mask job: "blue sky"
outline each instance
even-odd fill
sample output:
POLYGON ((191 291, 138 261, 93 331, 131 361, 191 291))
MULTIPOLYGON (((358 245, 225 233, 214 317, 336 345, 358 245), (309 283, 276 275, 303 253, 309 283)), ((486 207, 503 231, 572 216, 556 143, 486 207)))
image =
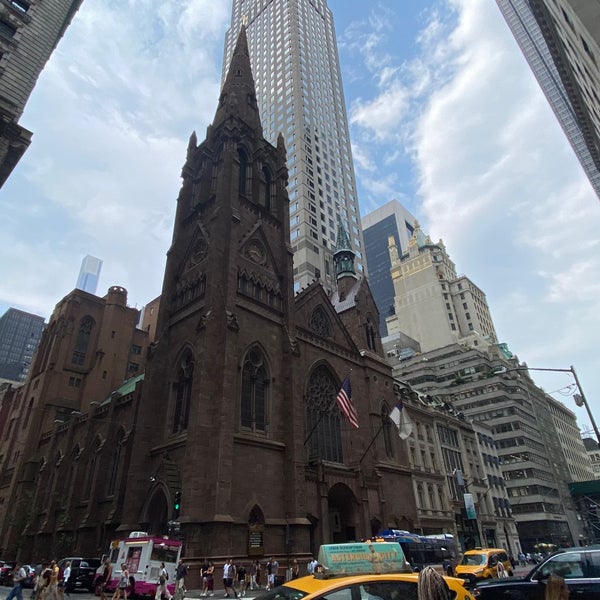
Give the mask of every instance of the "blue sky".
MULTIPOLYGON (((600 205, 493 0, 374 0, 329 0, 336 24, 361 209, 364 214, 395 197, 407 206, 434 240, 442 238, 459 272, 468 275, 487 295, 499 338, 532 367, 565 368, 574 365, 596 417, 600 419, 600 356, 597 339, 600 326, 600 205)), ((99 293, 116 284, 129 289, 129 305, 140 307, 159 294, 187 142, 193 129, 201 140, 216 110, 224 39, 230 16, 230 0, 86 0, 40 78, 20 123, 34 132, 33 143, 1 191, 0 312, 10 305, 48 317, 57 301, 74 288, 82 256, 89 253, 104 260, 99 293)), ((538 373, 534 379, 550 393, 572 382, 570 374, 538 373)), ((590 425, 586 415, 577 410, 582 426, 590 425)), ((574 410, 573 400, 554 394, 574 410)))

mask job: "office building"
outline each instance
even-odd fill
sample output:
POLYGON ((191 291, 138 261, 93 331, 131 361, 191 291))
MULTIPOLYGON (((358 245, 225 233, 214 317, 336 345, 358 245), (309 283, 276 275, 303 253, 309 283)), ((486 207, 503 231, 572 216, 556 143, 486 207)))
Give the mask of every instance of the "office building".
POLYGON ((226 36, 223 72, 224 77, 232 56, 235 42, 242 22, 247 22, 248 43, 263 131, 266 139, 274 145, 280 132, 284 135, 289 173, 288 193, 290 201, 290 234, 294 260, 294 291, 298 291, 319 278, 328 292, 334 288, 335 278, 332 256, 339 219, 349 234, 358 274, 363 273, 366 266, 345 104, 332 14, 324 0, 233 0, 231 26, 226 36))
POLYGON ((31 363, 32 359, 40 341, 45 324, 43 317, 13 308, 9 308, 0 319, 0 378, 18 382, 25 382, 31 363))
POLYGON ((19 124, 25 105, 44 66, 81 4, 83 0, 3 0, 0 4, 0 187, 2 186, 29 145, 33 134, 19 124))
POLYGON ((454 263, 450 259, 441 240, 435 244, 423 233, 417 222, 407 249, 401 253, 392 237, 388 240, 391 265, 391 274, 395 295, 395 314, 387 318, 388 336, 401 332, 418 342, 423 353, 457 342, 479 348, 498 343, 496 334, 484 292, 464 275, 457 275, 454 263))
MULTIPOLYGON (((523 552, 534 552, 536 543, 543 541, 559 546, 572 545, 586 535, 568 488, 570 482, 592 478, 591 466, 580 439, 574 412, 550 397, 533 382, 516 358, 506 359, 506 349, 489 345, 484 351, 459 344, 452 344, 405 360, 391 359, 394 366, 394 375, 421 393, 459 411, 475 424, 481 423, 490 428, 494 452, 484 451, 490 464, 484 473, 493 484, 489 493, 492 504, 489 508, 497 515, 515 518, 523 552), (499 461, 501 474, 493 471, 495 460, 499 461), (520 371, 509 371, 518 366, 520 371)), ((474 462, 468 451, 462 455, 470 463, 474 462)), ((474 471, 471 465, 466 471, 474 471)))
POLYGON ((600 450, 598 447, 598 441, 592 437, 584 436, 582 439, 587 453, 590 459, 593 472, 593 479, 600 479, 600 450))
POLYGON ((89 255, 87 255, 83 258, 76 286, 76 288, 92 294, 96 294, 101 269, 103 264, 101 260, 89 255))
POLYGON ((380 330, 382 337, 387 336, 387 329, 386 318, 394 314, 394 287, 391 274, 391 262, 388 245, 389 239, 391 235, 400 255, 408 250, 408 242, 414 232, 415 217, 398 202, 394 199, 368 214, 362 217, 362 227, 364 238, 364 247, 369 277, 369 283, 380 313, 380 330))
POLYGON ((496 0, 499 7, 580 162, 596 193, 600 198, 600 74, 598 66, 600 59, 600 4, 596 1, 582 0, 496 0))

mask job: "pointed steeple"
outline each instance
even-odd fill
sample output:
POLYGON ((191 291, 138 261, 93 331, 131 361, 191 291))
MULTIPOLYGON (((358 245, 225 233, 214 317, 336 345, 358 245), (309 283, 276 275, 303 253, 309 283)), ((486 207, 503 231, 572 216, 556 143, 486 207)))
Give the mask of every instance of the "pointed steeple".
POLYGON ((336 247, 333 257, 335 266, 337 281, 344 277, 350 277, 357 279, 354 265, 355 253, 351 247, 350 240, 341 220, 342 219, 338 219, 338 229, 336 247))
POLYGON ((222 88, 218 106, 213 123, 213 127, 217 127, 231 117, 241 119, 252 129, 262 136, 262 129, 257 101, 254 81, 252 73, 245 25, 242 25, 236 44, 225 81, 222 88))

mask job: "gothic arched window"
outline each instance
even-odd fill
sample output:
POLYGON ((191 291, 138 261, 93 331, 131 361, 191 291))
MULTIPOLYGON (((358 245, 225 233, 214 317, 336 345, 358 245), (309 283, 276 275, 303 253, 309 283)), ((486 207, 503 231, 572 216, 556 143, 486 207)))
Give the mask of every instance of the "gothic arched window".
POLYGON ((367 342, 367 346, 370 350, 375 351, 377 350, 376 345, 376 341, 375 328, 370 318, 369 318, 365 326, 367 342))
POLYGON ((309 378, 307 394, 307 404, 306 433, 310 436, 308 442, 310 460, 318 459, 342 463, 343 459, 341 435, 340 412, 335 400, 339 387, 334 380, 329 370, 324 366, 319 366, 312 373, 309 378))
POLYGON ((186 350, 178 363, 176 373, 174 386, 174 394, 175 402, 172 432, 176 433, 187 430, 189 419, 194 369, 194 362, 192 354, 190 350, 186 350))
POLYGON ((394 447, 393 443, 394 435, 394 431, 395 426, 393 422, 389 416, 390 411, 385 404, 382 408, 381 416, 382 422, 382 430, 383 436, 386 455, 391 458, 394 456, 394 447))
POLYGON ((264 185, 265 183, 264 194, 264 205, 267 210, 271 211, 271 200, 272 188, 273 186, 271 172, 267 167, 263 167, 264 185))
POLYGON ((117 443, 113 446, 109 473, 108 471, 107 495, 114 495, 116 490, 119 470, 122 458, 124 441, 125 434, 122 428, 119 432, 117 443))
POLYGON ((90 340, 92 330, 95 323, 92 317, 86 316, 81 320, 72 357, 72 363, 78 365, 82 365, 84 364, 90 340))
POLYGON ((238 149, 239 169, 239 194, 245 194, 247 191, 248 165, 248 158, 246 152, 241 148, 238 149))
POLYGON ((315 333, 321 337, 328 338, 332 336, 330 322, 324 310, 321 306, 318 306, 313 312, 311 316, 310 323, 310 327, 315 333))
POLYGON ((266 416, 268 403, 269 385, 269 375, 263 354, 257 346, 253 346, 248 352, 244 360, 242 371, 241 408, 241 426, 253 431, 266 432, 266 416))

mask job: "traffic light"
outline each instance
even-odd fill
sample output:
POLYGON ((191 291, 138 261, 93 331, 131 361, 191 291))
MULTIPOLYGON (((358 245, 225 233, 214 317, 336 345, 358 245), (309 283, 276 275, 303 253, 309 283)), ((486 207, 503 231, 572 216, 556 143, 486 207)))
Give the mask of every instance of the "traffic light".
POLYGON ((173 508, 173 518, 176 519, 179 517, 181 502, 181 493, 182 492, 179 491, 175 492, 173 508))

